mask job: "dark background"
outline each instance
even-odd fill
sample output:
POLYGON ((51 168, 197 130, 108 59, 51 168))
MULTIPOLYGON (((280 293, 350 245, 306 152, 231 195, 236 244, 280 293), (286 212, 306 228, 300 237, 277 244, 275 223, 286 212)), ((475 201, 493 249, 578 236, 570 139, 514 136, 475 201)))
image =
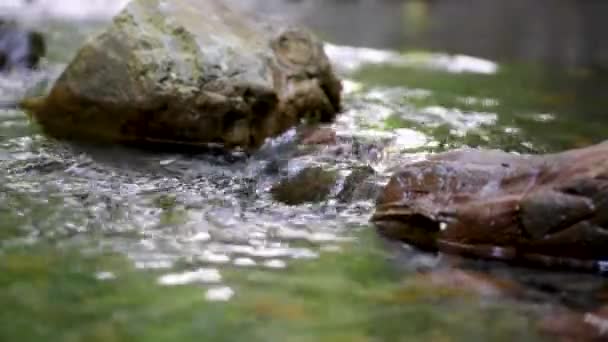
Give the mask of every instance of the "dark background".
POLYGON ((426 49, 484 57, 503 62, 539 62, 554 66, 591 68, 606 71, 608 67, 608 1, 600 0, 366 0, 228 0, 260 12, 283 15, 305 24, 326 35, 325 38, 332 42, 347 45, 402 49, 426 49))

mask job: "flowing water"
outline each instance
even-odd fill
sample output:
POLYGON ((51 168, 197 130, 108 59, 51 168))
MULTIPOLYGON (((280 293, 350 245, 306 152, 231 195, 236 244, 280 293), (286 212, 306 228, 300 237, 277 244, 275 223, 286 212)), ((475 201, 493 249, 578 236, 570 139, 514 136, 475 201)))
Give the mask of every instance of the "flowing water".
MULTIPOLYGON (((333 125, 340 144, 309 150, 293 144, 293 131, 268 143, 262 150, 251 156, 237 155, 156 153, 129 149, 68 144, 49 139, 18 110, 0 109, 0 315, 0 341, 318 341, 398 341, 543 340, 537 329, 539 319, 555 311, 592 308, 605 286, 600 276, 549 272, 421 253, 406 246, 381 240, 367 221, 374 207, 372 198, 344 203, 337 199, 344 180, 354 168, 369 165, 378 173, 370 181, 380 187, 396 166, 435 152, 465 146, 496 148, 516 152, 539 153, 586 145, 604 140, 608 121, 605 82, 588 73, 570 73, 528 65, 504 65, 473 57, 422 52, 400 52, 330 45, 326 49, 345 80, 345 109, 333 125), (336 172, 339 178, 329 197, 321 202, 291 206, 274 201, 269 190, 273 183, 312 165, 336 172), (470 291, 469 287, 430 281, 425 271, 445 272, 455 265, 501 279, 516 279, 526 289, 516 297, 499 295, 493 291, 470 291)), ((59 72, 86 36, 99 28, 99 22, 44 23, 50 46, 49 57, 40 73, 2 76, 0 98, 9 99, 20 96, 42 79, 59 72)))

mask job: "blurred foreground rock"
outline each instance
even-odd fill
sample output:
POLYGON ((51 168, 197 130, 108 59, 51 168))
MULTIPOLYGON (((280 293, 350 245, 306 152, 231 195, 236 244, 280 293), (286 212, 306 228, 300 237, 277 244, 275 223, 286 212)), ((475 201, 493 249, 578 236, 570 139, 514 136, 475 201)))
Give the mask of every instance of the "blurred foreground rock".
POLYGON ((453 151, 433 156, 429 160, 404 166, 401 171, 395 174, 380 197, 372 220, 382 233, 425 249, 436 250, 485 258, 492 258, 548 267, 570 267, 605 272, 608 255, 608 142, 597 145, 556 154, 536 156, 511 154, 498 151, 466 150, 453 151))

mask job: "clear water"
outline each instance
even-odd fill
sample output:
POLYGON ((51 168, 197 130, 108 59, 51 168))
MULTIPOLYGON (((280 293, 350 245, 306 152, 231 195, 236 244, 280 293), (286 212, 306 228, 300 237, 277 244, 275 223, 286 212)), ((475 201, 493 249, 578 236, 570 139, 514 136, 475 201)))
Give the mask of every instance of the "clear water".
MULTIPOLYGON (((566 308, 590 308, 605 285, 603 278, 590 275, 545 272, 420 253, 408 247, 381 240, 367 222, 374 206, 371 200, 342 205, 335 197, 340 181, 327 201, 290 207, 274 201, 268 190, 279 178, 311 165, 337 170, 341 180, 355 167, 369 164, 379 173, 373 180, 382 185, 395 167, 426 154, 466 145, 534 153, 560 150, 601 141, 608 126, 606 98, 602 95, 606 82, 591 74, 572 74, 533 66, 497 65, 487 61, 426 53, 403 53, 328 46, 328 51, 345 79, 345 110, 333 125, 342 144, 310 150, 295 146, 289 133, 273 141, 253 157, 155 153, 112 147, 105 148, 68 144, 48 139, 18 110, 0 110, 0 301, 0 340, 7 341, 258 341, 399 341, 542 340, 536 325, 543 316, 566 308), (481 271, 501 279, 514 279, 524 285, 524 295, 515 298, 430 280, 420 271, 444 272, 454 266, 481 271)), ((5 76, 0 84, 0 95, 7 99, 24 93, 35 82, 62 69, 84 37, 99 26, 81 23, 74 26, 53 23, 47 30, 52 38, 48 63, 40 74, 5 76)))

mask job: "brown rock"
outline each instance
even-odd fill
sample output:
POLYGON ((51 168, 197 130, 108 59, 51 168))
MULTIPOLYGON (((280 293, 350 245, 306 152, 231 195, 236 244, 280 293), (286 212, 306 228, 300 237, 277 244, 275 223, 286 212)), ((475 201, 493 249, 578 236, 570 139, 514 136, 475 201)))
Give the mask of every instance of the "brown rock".
POLYGON ((556 154, 536 156, 528 155, 516 155, 498 151, 462 150, 439 154, 426 161, 404 166, 402 170, 393 176, 380 198, 372 220, 381 232, 423 248, 483 257, 525 262, 538 265, 602 270, 608 257, 608 142, 597 145, 556 154))

